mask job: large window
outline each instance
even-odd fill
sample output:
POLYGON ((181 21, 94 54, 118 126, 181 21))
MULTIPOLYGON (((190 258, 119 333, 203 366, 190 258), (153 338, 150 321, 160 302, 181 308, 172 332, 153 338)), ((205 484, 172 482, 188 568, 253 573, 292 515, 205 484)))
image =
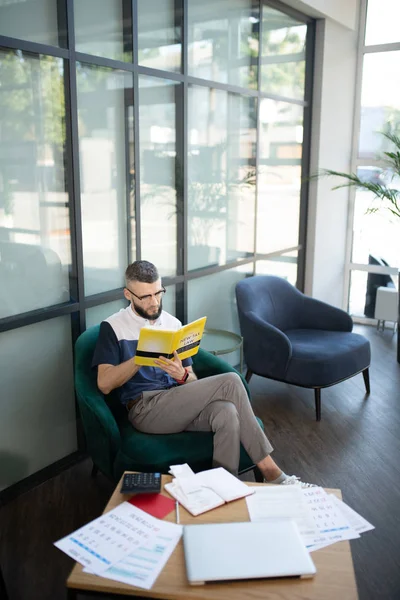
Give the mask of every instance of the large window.
MULTIPOLYGON (((273 0, 60 0, 0 1, 0 332, 1 374, 6 394, 0 408, 0 437, 4 442, 5 476, 1 483, 4 489, 83 448, 76 420, 73 386, 73 347, 79 333, 127 305, 123 296, 124 272, 128 263, 142 257, 157 264, 167 290, 163 307, 184 322, 206 314, 208 327, 240 332, 234 296, 236 282, 255 273, 276 273, 300 286, 305 243, 307 160, 308 148, 303 147, 304 131, 309 135, 310 75, 314 24, 311 20, 273 0), (17 416, 27 410, 28 420, 17 416)), ((239 354, 231 355, 232 364, 239 364, 239 354)))
MULTIPOLYGON (((363 56, 360 84, 360 109, 358 153, 355 162, 357 173, 361 180, 386 185, 400 190, 400 182, 387 167, 383 152, 392 150, 391 145, 381 132, 400 134, 400 99, 398 91, 400 84, 400 31, 395 25, 400 17, 400 4, 395 0, 369 0, 364 4, 366 19, 365 39, 361 49, 363 56)), ((397 286, 397 270, 400 266, 400 242, 398 218, 392 217, 388 211, 380 210, 374 213, 368 213, 367 209, 373 205, 374 193, 362 190, 355 192, 354 202, 350 278, 349 307, 352 314, 359 317, 374 318, 377 287, 381 285, 397 286)))

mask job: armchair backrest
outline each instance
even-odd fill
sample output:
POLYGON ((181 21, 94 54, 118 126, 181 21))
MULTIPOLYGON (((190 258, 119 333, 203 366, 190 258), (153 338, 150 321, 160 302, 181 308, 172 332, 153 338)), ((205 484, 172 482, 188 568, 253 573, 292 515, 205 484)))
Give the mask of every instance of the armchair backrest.
POLYGON ((236 284, 236 293, 239 318, 242 328, 246 313, 252 312, 265 321, 282 331, 293 329, 299 327, 299 322, 302 316, 303 301, 304 297, 302 293, 284 279, 274 276, 254 276, 242 280, 236 284))
POLYGON ((113 471, 113 462, 121 444, 120 432, 114 416, 102 393, 98 390, 96 370, 91 367, 93 354, 98 338, 100 325, 96 325, 88 329, 80 335, 75 344, 75 354, 74 369, 75 389, 89 453, 95 463, 103 473, 112 477, 113 471))

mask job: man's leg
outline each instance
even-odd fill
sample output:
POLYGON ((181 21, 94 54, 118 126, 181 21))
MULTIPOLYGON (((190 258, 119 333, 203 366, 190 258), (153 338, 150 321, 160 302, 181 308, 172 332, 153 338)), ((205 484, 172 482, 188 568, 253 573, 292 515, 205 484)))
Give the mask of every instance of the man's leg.
MULTIPOLYGON (((133 425, 139 430, 150 433, 173 433, 185 430, 190 426, 206 407, 216 400, 228 402, 234 404, 239 417, 240 431, 240 440, 252 460, 259 465, 265 476, 271 479, 279 476, 281 472, 272 459, 268 456, 273 449, 258 423, 254 414, 245 389, 239 376, 233 372, 202 379, 167 391, 144 393, 143 398, 130 411, 129 418, 133 425)), ((223 464, 232 464, 226 442, 218 452, 218 463, 223 464)), ((224 434, 228 439, 230 422, 225 424, 220 417, 216 422, 219 429, 226 429, 224 434)), ((229 468, 233 471, 238 469, 238 456, 235 469, 229 468)))
POLYGON ((237 475, 240 456, 240 425, 238 413, 234 404, 228 401, 222 400, 215 400, 206 406, 194 420, 186 429, 186 431, 210 431, 214 432, 213 441, 213 466, 218 467, 222 466, 233 474, 237 475))

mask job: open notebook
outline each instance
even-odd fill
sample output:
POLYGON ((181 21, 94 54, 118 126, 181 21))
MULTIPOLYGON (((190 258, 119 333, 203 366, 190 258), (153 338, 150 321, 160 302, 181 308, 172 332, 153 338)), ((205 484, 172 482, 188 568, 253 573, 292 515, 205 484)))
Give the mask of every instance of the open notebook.
POLYGON ((166 491, 177 500, 187 510, 194 516, 198 515, 218 507, 225 503, 239 499, 254 493, 254 489, 249 487, 227 471, 222 467, 205 471, 195 474, 188 465, 178 465, 171 468, 172 474, 176 475, 172 482, 164 486, 166 491))

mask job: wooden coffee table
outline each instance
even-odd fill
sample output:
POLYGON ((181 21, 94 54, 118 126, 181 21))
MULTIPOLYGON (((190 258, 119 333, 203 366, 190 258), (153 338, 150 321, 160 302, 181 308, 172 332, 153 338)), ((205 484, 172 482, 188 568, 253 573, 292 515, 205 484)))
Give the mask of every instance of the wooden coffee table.
MULTIPOLYGON (((312 579, 292 579, 258 580, 210 584, 202 586, 191 586, 187 583, 182 538, 150 591, 83 572, 81 564, 75 565, 67 581, 68 599, 76 599, 85 594, 98 593, 113 596, 134 596, 144 598, 191 600, 242 600, 246 598, 268 600, 295 600, 356 600, 358 596, 349 541, 343 541, 314 552, 311 554, 317 569, 317 575, 312 579)), ((180 524, 230 522, 249 521, 245 498, 228 504, 193 518, 184 508, 180 506, 180 524)), ((108 512, 127 498, 118 492, 122 484, 120 481, 104 511, 108 512)), ((164 518, 168 521, 175 522, 175 510, 164 518)), ((172 480, 170 476, 163 475, 162 486, 172 480)), ((326 490, 333 493, 341 499, 340 490, 326 490)), ((247 485, 263 485, 248 483, 247 485)))

